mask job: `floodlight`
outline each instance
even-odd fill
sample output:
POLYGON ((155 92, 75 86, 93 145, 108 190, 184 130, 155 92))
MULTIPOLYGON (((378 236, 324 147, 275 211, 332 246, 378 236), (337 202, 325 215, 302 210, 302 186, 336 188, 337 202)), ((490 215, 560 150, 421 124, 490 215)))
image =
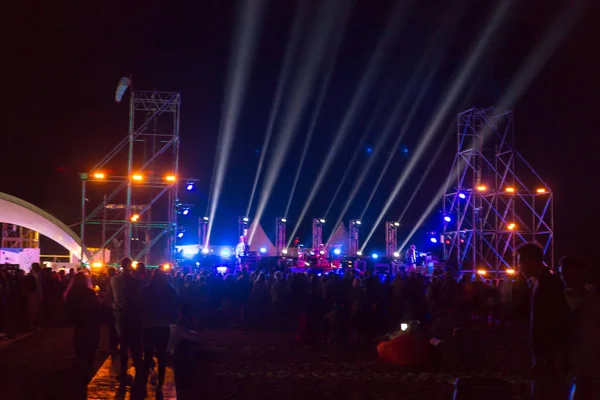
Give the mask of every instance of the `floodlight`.
POLYGON ((144 176, 141 174, 136 174, 132 175, 131 179, 134 181, 140 182, 144 180, 144 176))
POLYGON ((341 250, 340 248, 336 248, 335 250, 334 248, 334 253, 335 255, 339 255, 341 254, 341 250))
POLYGON ((399 252, 394 252, 393 255, 393 257, 398 258, 400 256, 399 252))
POLYGON ((377 259, 379 257, 377 253, 373 253, 372 256, 373 259, 377 259))
POLYGON ((175 182, 177 179, 175 175, 167 175, 166 177, 165 175, 165 180, 168 182, 175 182))
POLYGON ((267 252, 267 249, 263 247, 260 248, 260 253, 264 253, 263 254, 267 252))
POLYGON ((105 174, 101 172, 97 172, 92 174, 92 177, 96 179, 105 179, 105 174))

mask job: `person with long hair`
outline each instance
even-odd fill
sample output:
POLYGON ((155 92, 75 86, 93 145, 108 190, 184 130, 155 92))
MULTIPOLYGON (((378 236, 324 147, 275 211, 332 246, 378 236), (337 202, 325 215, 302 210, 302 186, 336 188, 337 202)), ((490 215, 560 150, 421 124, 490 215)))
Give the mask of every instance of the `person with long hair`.
POLYGON ((144 378, 144 385, 147 380, 150 370, 154 364, 153 359, 155 354, 158 362, 158 379, 156 392, 162 394, 162 388, 165 380, 166 368, 166 352, 169 340, 170 332, 170 325, 174 323, 177 317, 177 291, 170 283, 167 275, 162 269, 157 269, 154 274, 150 283, 142 289, 141 298, 141 304, 143 328, 144 348, 144 360, 143 364, 144 378))
POLYGON ((95 292, 90 287, 89 277, 84 272, 80 271, 75 275, 73 283, 68 293, 66 301, 66 308, 69 319, 74 326, 73 344, 75 355, 73 366, 75 381, 76 399, 87 399, 87 384, 91 377, 93 365, 100 336, 100 305, 95 292))

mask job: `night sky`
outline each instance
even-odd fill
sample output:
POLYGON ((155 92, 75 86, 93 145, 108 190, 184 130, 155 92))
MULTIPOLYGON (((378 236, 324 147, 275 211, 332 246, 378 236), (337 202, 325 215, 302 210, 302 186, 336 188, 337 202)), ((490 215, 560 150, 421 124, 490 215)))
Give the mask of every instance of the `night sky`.
MULTIPOLYGON (((79 220, 80 187, 77 173, 91 168, 127 134, 127 106, 114 103, 114 91, 119 78, 132 74, 135 88, 182 92, 181 151, 181 175, 201 180, 193 200, 198 216, 205 213, 214 163, 237 7, 235 1, 211 0, 158 2, 153 0, 141 2, 62 2, 53 6, 23 2, 3 13, 4 91, 1 122, 3 156, 0 162, 0 191, 26 199, 71 225, 79 220)), ((591 3, 514 106, 516 147, 555 192, 556 255, 585 252, 596 236, 592 223, 599 221, 598 123, 600 62, 598 8, 591 3)), ((422 79, 428 71, 417 70, 418 63, 434 31, 452 11, 465 8, 434 79, 401 146, 388 150, 397 154, 363 220, 369 230, 431 117, 470 48, 475 43, 497 1, 418 1, 408 8, 405 25, 399 28, 392 45, 388 48, 384 65, 316 199, 299 234, 309 244, 311 217, 321 217, 378 102, 385 95, 383 108, 349 176, 356 175, 378 141, 380 131, 411 78, 422 79)), ((253 67, 215 224, 213 243, 236 243, 238 215, 245 214, 294 11, 293 0, 269 0, 253 62, 253 67)), ((456 143, 455 114, 467 108, 495 105, 526 57, 565 10, 581 1, 516 1, 463 92, 436 136, 453 135, 406 216, 400 236, 409 231, 449 172, 456 143)), ((391 0, 357 0, 354 5, 323 108, 288 218, 295 221, 354 93, 395 1, 391 0)), ((285 208, 314 103, 313 95, 262 220, 273 241, 274 220, 285 208)), ((387 154, 381 156, 347 214, 346 221, 360 213, 387 154)), ((423 160, 385 218, 397 218, 428 161, 423 160)), ((335 219, 353 182, 350 178, 343 187, 328 219, 335 219)), ((384 230, 381 226, 369 247, 382 251, 384 230)), ((310 18, 315 18, 318 2, 312 0, 310 18)), ((125 161, 110 167, 115 170, 125 169, 125 161)), ((422 230, 434 225, 435 214, 422 230)))

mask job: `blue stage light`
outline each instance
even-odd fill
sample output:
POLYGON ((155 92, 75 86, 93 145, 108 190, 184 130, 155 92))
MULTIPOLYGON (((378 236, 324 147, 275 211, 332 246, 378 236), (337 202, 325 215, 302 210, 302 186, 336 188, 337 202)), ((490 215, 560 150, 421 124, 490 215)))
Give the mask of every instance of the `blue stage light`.
POLYGON ((377 253, 373 253, 372 256, 373 259, 377 259, 379 257, 377 253))
POLYGON ((184 232, 179 232, 177 236, 178 238, 182 238, 184 236, 184 232))
POLYGON ((260 253, 264 253, 263 254, 267 252, 267 249, 263 247, 260 248, 260 253))
POLYGON ((430 238, 431 243, 435 243, 434 244, 438 242, 437 238, 433 237, 430 238))
POLYGON ((224 266, 220 266, 216 268, 217 272, 221 274, 223 274, 227 273, 228 269, 228 268, 224 266))
POLYGON ((459 193, 459 195, 458 195, 460 199, 465 199, 466 197, 467 196, 463 193, 459 193))
POLYGON ((221 252, 221 256, 224 257, 228 257, 232 254, 231 253, 228 249, 223 249, 221 252))
POLYGON ((334 253, 335 255, 339 255, 341 254, 341 250, 340 248, 336 248, 335 250, 334 248, 334 253))
POLYGON ((368 152, 366 153, 372 153, 373 149, 371 147, 367 147, 366 151, 368 152))
POLYGON ((207 248, 203 248, 201 252, 203 253, 201 254, 207 254, 209 253, 209 249, 207 248))
POLYGON ((186 186, 186 190, 188 191, 192 191, 194 188, 194 184, 192 183, 188 183, 186 186))
POLYGON ((182 213, 184 216, 189 214, 190 210, 188 208, 184 208, 186 209, 183 209, 182 213))
POLYGON ((444 221, 449 222, 451 222, 451 217, 449 216, 444 216, 444 221))

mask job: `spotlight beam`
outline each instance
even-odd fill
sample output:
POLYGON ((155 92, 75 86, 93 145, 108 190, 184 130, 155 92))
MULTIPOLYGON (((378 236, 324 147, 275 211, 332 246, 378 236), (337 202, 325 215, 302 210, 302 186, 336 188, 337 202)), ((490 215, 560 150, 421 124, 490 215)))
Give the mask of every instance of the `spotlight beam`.
MULTIPOLYGON (((392 133, 400 118, 401 113, 413 90, 417 83, 416 79, 412 78, 404 91, 400 99, 396 104, 387 121, 380 138, 374 150, 373 155, 361 169, 359 177, 355 182, 350 195, 346 197, 346 201, 338 218, 338 223, 342 221, 347 211, 354 200, 379 155, 385 147, 392 133)), ((414 103, 409 115, 409 120, 413 117, 423 96, 428 90, 433 78, 437 72, 440 63, 450 42, 456 26, 456 21, 465 9, 459 9, 460 12, 454 12, 454 18, 447 20, 445 25, 450 25, 451 33, 442 28, 435 33, 417 67, 417 71, 423 69, 433 54, 435 55, 431 69, 425 80, 416 102, 414 103), (442 46, 438 41, 443 40, 442 46)), ((379 177, 364 210, 367 208, 373 197, 375 192, 395 154, 395 151, 398 147, 409 125, 406 121, 400 133, 394 142, 393 149, 388 156, 384 170, 379 172, 379 177)), ((365 211, 363 211, 359 219, 363 219, 365 211)))
POLYGON ((345 140, 357 116, 362 108, 368 94, 381 69, 388 48, 399 26, 401 26, 406 19, 404 12, 407 7, 407 2, 398 2, 387 21, 386 25, 369 62, 367 68, 360 81, 356 92, 347 111, 344 116, 340 127, 335 135, 331 148, 311 188, 311 190, 290 237, 294 237, 313 200, 333 162, 341 145, 345 140))
POLYGON ((285 53, 283 62, 279 74, 274 102, 270 112, 267 129, 261 150, 259 161, 255 175, 253 184, 246 213, 243 215, 250 215, 252 205, 267 152, 270 143, 276 120, 280 110, 284 92, 292 67, 294 59, 301 36, 303 26, 306 20, 307 14, 307 3, 301 0, 296 3, 296 9, 290 31, 288 43, 285 53))
POLYGON ((238 21, 234 38, 232 55, 233 59, 229 67, 225 97, 217 148, 216 171, 214 172, 213 183, 211 190, 212 196, 210 203, 209 221, 205 246, 209 241, 225 175, 235 136, 235 132, 240 114, 251 70, 254 51, 258 38, 266 1, 260 0, 243 0, 238 10, 238 21))
MULTIPOLYGON (((375 124, 377 123, 385 105, 395 85, 387 85, 382 96, 379 99, 363 133, 345 169, 345 171, 335 192, 325 212, 324 217, 326 219, 345 181, 349 175, 349 173, 357 159, 369 134, 373 129, 375 124)), ((375 158, 373 154, 371 158, 375 158)))
POLYGON ((332 78, 340 47, 344 31, 340 29, 337 32, 337 36, 332 41, 331 48, 329 52, 330 56, 327 63, 326 72, 317 101, 316 105, 313 111, 310 124, 303 148, 290 193, 284 214, 284 218, 287 218, 297 185, 308 151, 321 110, 323 104, 332 78))
MULTIPOLYGON (((323 6, 324 10, 318 13, 318 18, 310 39, 307 43, 306 52, 302 58, 303 63, 299 68, 298 77, 294 81, 291 98, 282 122, 281 132, 278 138, 265 178, 254 219, 259 222, 263 214, 294 137, 304 110, 307 104, 315 82, 317 78, 317 70, 325 56, 325 52, 328 48, 327 44, 331 42, 332 32, 339 30, 344 31, 347 24, 350 7, 348 3, 344 9, 332 2, 324 2, 323 6), (329 38, 329 40, 322 39, 329 38)), ((256 230, 257 223, 250 228, 249 241, 251 242, 256 230)))
POLYGON ((393 151, 389 155, 381 171, 360 215, 359 219, 363 219, 395 155, 395 151, 400 145, 406 133, 410 127, 413 119, 424 97, 428 92, 433 80, 437 73, 440 65, 455 33, 458 22, 464 13, 466 3, 462 2, 463 7, 453 8, 454 14, 451 18, 447 19, 445 24, 437 32, 434 39, 430 41, 428 48, 417 66, 417 70, 425 69, 432 54, 435 55, 428 74, 420 86, 421 89, 409 112, 399 133, 392 146, 393 151))
POLYGON ((454 80, 450 88, 439 105, 432 119, 426 128, 424 133, 406 167, 397 181, 392 191, 362 246, 361 249, 362 252, 394 201, 397 195, 404 185, 415 166, 429 146, 433 140, 440 126, 445 120, 452 106, 462 91, 473 71, 488 48, 489 44, 513 2, 507 0, 499 3, 494 11, 490 21, 486 26, 483 33, 478 39, 474 48, 472 48, 458 75, 454 80))

